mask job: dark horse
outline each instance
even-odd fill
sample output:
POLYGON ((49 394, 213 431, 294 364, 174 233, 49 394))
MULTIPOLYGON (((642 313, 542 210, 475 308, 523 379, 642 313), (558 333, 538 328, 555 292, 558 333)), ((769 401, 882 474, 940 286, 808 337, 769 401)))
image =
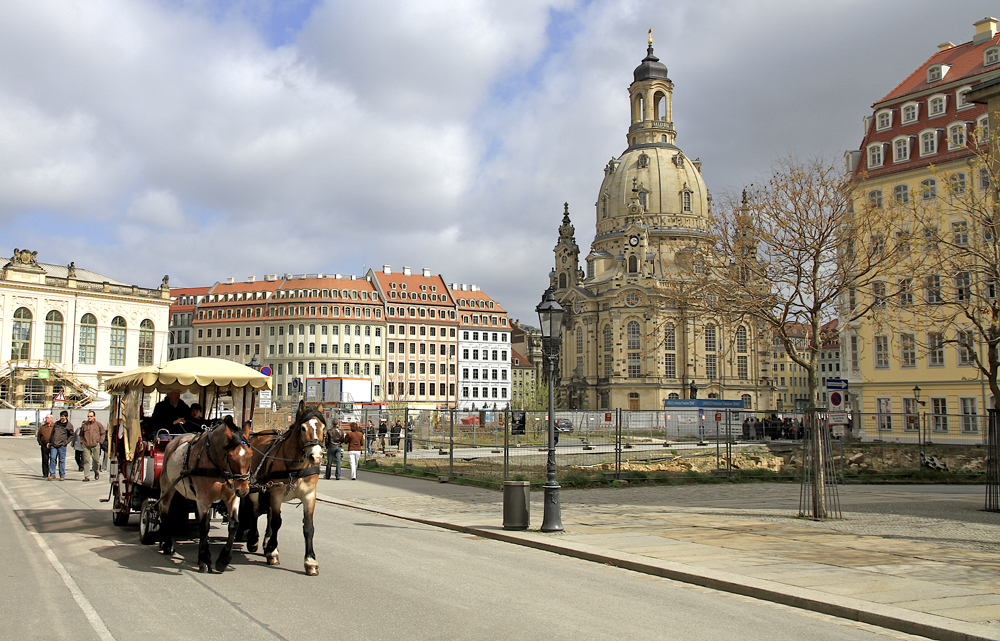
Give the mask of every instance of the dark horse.
MULTIPOLYGON (((177 494, 196 502, 200 536, 198 561, 200 572, 208 572, 212 563, 208 541, 210 509, 214 501, 222 501, 230 515, 236 514, 240 503, 239 497, 249 491, 249 473, 251 461, 251 450, 247 442, 248 428, 244 431, 238 430, 230 417, 226 417, 222 423, 201 434, 182 434, 173 439, 166 448, 160 478, 160 486, 164 489, 159 504, 162 530, 161 551, 168 555, 173 553, 172 522, 169 514, 173 497, 177 494)), ((215 571, 222 572, 228 566, 238 523, 230 518, 228 539, 215 564, 215 571)))
POLYGON ((306 407, 301 401, 294 423, 286 432, 267 431, 254 434, 249 439, 253 452, 251 492, 240 513, 240 530, 246 532, 246 550, 254 553, 260 540, 257 524, 260 515, 266 513, 268 518, 263 551, 268 565, 279 564, 278 535, 282 522, 281 507, 283 502, 299 498, 303 507, 303 531, 305 543, 305 574, 318 576, 318 567, 313 546, 314 527, 313 522, 322 451, 321 445, 325 423, 321 406, 315 409, 306 407))

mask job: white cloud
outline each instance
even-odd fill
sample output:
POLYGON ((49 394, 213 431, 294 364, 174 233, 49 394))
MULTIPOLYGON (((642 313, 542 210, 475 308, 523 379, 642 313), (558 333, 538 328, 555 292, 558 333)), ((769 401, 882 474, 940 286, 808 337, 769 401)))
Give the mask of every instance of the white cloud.
POLYGON ((69 262, 148 286, 169 272, 175 285, 209 284, 229 276, 283 272, 362 273, 365 266, 428 267, 449 281, 480 284, 515 316, 529 321, 546 284, 564 200, 569 202, 583 256, 593 238, 594 204, 606 161, 623 150, 628 123, 627 85, 645 50, 645 29, 653 26, 656 51, 675 81, 674 110, 681 148, 703 160, 708 186, 718 194, 759 178, 774 158, 790 152, 833 155, 859 143, 860 121, 870 105, 934 51, 937 41, 970 39, 973 21, 990 12, 990 2, 972 0, 964 12, 943 12, 930 0, 873 4, 844 0, 819 7, 790 0, 609 0, 602 2, 453 0, 354 2, 328 0, 318 5, 291 44, 272 48, 255 23, 270 14, 265 0, 213 13, 214 2, 138 0, 21 0, 0 4, 0 225, 12 245, 41 248, 45 262, 69 262), (80 246, 100 247, 81 260, 80 246))

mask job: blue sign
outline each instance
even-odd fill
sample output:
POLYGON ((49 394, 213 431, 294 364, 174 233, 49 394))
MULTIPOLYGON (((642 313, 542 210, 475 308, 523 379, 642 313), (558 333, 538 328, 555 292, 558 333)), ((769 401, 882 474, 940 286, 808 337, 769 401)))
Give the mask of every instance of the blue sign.
POLYGON ((829 397, 831 406, 838 407, 842 404, 843 400, 842 395, 837 391, 831 393, 829 397))
POLYGON ((831 390, 845 390, 845 391, 849 389, 849 384, 847 379, 835 378, 827 378, 826 383, 826 389, 831 390))
POLYGON ((260 369, 260 373, 265 376, 271 376, 272 372, 271 368, 267 366, 265 366, 260 369))
POLYGON ((744 402, 740 400, 702 399, 664 399, 664 409, 745 409, 744 402))

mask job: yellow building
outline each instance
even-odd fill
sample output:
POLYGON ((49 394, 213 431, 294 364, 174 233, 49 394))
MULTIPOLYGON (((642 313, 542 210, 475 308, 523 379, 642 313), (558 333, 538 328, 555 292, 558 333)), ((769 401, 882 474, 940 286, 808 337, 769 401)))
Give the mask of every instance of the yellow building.
POLYGON ((960 340, 964 330, 960 319, 945 320, 958 301, 967 300, 973 283, 968 272, 926 271, 917 268, 945 244, 956 249, 978 241, 976 228, 955 204, 966 191, 983 188, 975 160, 987 122, 986 108, 967 99, 971 86, 1000 76, 1000 38, 996 33, 996 18, 978 20, 973 40, 959 45, 947 43, 875 105, 872 114, 864 118, 864 138, 860 149, 847 153, 848 168, 857 187, 855 212, 874 209, 899 212, 900 221, 894 238, 884 239, 884 250, 900 254, 894 273, 888 273, 867 292, 853 292, 844 306, 873 305, 871 313, 841 328, 845 373, 851 382, 851 408, 863 418, 854 425, 864 430, 866 438, 917 439, 920 414, 925 414, 928 439, 940 441, 982 441, 984 409, 994 406, 989 389, 960 340))

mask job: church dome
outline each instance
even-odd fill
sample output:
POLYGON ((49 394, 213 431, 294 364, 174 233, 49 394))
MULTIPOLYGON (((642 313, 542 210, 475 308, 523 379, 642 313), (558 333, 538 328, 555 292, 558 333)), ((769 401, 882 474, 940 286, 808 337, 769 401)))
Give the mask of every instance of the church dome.
POLYGON ((652 44, 647 47, 647 55, 635 69, 633 73, 634 77, 634 82, 657 79, 669 81, 667 67, 654 55, 652 44))

